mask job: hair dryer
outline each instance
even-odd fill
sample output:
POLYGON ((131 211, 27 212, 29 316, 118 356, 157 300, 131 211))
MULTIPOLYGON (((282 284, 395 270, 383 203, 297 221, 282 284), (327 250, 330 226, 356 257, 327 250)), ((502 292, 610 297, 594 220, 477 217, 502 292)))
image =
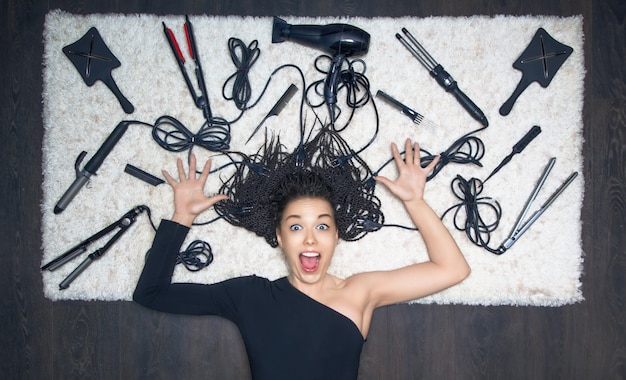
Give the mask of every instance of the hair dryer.
POLYGON ((370 35, 362 29, 346 24, 310 25, 291 25, 281 18, 274 17, 272 36, 272 43, 279 43, 288 40, 297 42, 303 45, 320 49, 332 55, 332 62, 324 83, 324 98, 329 107, 332 123, 334 123, 334 105, 337 100, 337 87, 342 64, 346 57, 360 55, 367 53, 369 47, 370 35))

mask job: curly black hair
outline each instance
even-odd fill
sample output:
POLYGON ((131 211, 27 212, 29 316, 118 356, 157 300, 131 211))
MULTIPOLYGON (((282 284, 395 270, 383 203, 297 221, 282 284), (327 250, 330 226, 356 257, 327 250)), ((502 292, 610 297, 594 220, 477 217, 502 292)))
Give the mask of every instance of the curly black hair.
POLYGON ((367 221, 379 225, 384 224, 384 216, 380 209, 380 201, 374 194, 374 188, 369 181, 373 174, 366 164, 348 145, 335 130, 322 127, 318 134, 300 143, 293 152, 288 153, 278 138, 267 139, 265 144, 256 154, 242 157, 242 161, 237 163, 235 173, 223 183, 219 192, 228 195, 228 199, 214 205, 216 212, 233 225, 242 227, 261 236, 274 248, 278 245, 275 231, 284 209, 291 201, 307 197, 326 199, 333 208, 339 236, 342 240, 354 241, 379 228, 363 228, 363 223, 367 221))

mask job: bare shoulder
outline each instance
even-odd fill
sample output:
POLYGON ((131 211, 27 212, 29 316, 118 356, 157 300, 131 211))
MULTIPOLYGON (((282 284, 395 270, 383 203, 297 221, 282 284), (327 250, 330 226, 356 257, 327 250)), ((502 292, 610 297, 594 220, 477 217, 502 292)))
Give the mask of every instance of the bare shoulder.
POLYGON ((365 338, 369 329, 372 311, 368 304, 368 298, 367 289, 361 286, 351 278, 343 279, 331 275, 327 275, 327 282, 322 296, 314 298, 319 302, 334 310, 352 320, 365 338))
POLYGON ((369 290, 365 283, 364 279, 362 279, 362 274, 357 274, 344 279, 334 276, 330 276, 332 289, 334 294, 340 295, 340 297, 352 304, 362 306, 367 300, 369 290))

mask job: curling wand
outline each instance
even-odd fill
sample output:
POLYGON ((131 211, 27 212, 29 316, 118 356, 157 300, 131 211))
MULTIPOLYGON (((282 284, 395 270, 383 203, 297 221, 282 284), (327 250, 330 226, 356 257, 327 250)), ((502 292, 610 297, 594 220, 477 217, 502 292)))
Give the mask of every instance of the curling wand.
POLYGON ((448 92, 453 94, 457 100, 470 114, 473 118, 480 122, 483 126, 487 127, 489 123, 486 117, 479 107, 458 87, 457 83, 454 79, 425 49, 413 36, 406 28, 402 28, 402 32, 408 37, 408 41, 397 33, 396 37, 409 51, 429 72, 432 77, 448 92))
POLYGON ((55 206, 54 213, 58 214, 62 212, 87 182, 92 175, 94 175, 113 148, 127 130, 129 123, 123 121, 118 124, 95 154, 87 163, 82 170, 78 168, 87 152, 82 151, 75 162, 76 178, 55 206))

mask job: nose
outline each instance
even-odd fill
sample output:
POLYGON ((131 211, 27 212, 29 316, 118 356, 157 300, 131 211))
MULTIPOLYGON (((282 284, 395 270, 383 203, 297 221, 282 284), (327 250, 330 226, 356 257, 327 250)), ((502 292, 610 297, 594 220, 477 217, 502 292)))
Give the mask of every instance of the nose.
POLYGON ((307 245, 311 245, 315 244, 315 239, 314 235, 312 231, 308 231, 305 237, 305 244, 307 245))

